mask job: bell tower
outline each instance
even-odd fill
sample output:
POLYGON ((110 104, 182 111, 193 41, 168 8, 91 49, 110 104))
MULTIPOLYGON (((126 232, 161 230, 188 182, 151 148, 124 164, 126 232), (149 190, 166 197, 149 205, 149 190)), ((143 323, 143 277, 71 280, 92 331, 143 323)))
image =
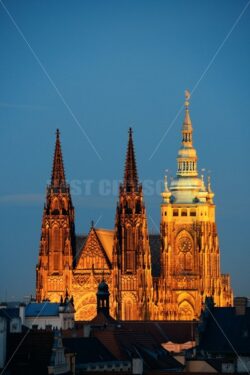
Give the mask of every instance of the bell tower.
POLYGON ((75 238, 74 217, 74 209, 71 198, 69 185, 67 185, 65 175, 60 140, 60 134, 58 129, 56 135, 56 140, 51 180, 50 184, 47 188, 46 202, 44 206, 42 222, 39 257, 38 264, 36 270, 37 274, 36 281, 36 297, 38 301, 45 299, 55 302, 59 301, 61 295, 65 295, 66 291, 70 293, 71 283, 71 279, 74 254, 74 242, 75 238))
POLYGON ((152 302, 152 289, 151 260, 146 213, 143 197, 142 185, 138 181, 138 177, 133 143, 132 130, 130 127, 123 183, 120 185, 119 200, 117 206, 115 224, 115 233, 113 254, 114 300, 112 315, 124 320, 149 319, 150 306, 152 302))
POLYGON ((228 306, 232 304, 232 293, 229 276, 220 273, 220 253, 217 229, 215 217, 215 205, 213 201, 214 193, 212 192, 210 178, 205 185, 204 176, 198 174, 196 150, 193 146, 193 129, 189 109, 189 102, 190 94, 186 91, 185 116, 182 128, 182 144, 177 157, 177 172, 176 176, 169 185, 166 177, 162 196, 163 200, 161 206, 161 275, 159 281, 159 319, 186 320, 198 319, 206 297, 213 297, 217 306, 228 306))

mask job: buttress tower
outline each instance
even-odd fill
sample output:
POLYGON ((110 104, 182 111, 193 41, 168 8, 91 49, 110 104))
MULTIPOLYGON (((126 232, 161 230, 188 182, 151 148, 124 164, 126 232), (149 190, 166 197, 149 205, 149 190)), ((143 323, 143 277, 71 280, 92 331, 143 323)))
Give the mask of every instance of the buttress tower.
POLYGON ((47 189, 46 202, 44 206, 42 222, 39 256, 38 264, 36 270, 37 274, 36 297, 38 301, 48 299, 52 302, 58 302, 61 296, 71 292, 71 282, 74 257, 75 226, 74 225, 74 208, 72 203, 69 185, 66 182, 60 140, 59 130, 57 130, 53 166, 52 170, 51 181, 47 189))
POLYGON ((196 150, 193 146, 193 130, 189 108, 189 92, 186 92, 185 111, 185 116, 182 128, 182 144, 177 157, 177 174, 168 187, 167 177, 165 177, 165 187, 162 195, 163 201, 161 207, 161 223, 160 227, 161 237, 161 273, 159 281, 159 319, 180 319, 184 320, 197 319, 201 312, 206 296, 213 297, 216 306, 228 306, 232 304, 232 293, 229 276, 220 273, 220 253, 215 214, 215 205, 213 201, 214 194, 211 189, 210 177, 205 185, 204 176, 198 174, 196 150))
POLYGON ((142 320, 150 318, 150 312, 152 301, 152 290, 151 259, 147 224, 146 211, 143 196, 142 185, 139 184, 135 157, 132 134, 132 129, 130 128, 123 183, 120 185, 119 198, 116 211, 113 256, 113 290, 114 298, 112 315, 118 318, 127 320, 136 319, 142 320))

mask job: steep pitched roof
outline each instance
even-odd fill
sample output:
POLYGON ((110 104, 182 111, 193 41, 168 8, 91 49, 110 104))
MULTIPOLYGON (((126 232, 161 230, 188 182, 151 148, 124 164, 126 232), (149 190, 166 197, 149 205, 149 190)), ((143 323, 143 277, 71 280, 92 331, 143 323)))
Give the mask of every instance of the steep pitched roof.
POLYGON ((103 326, 109 324, 117 324, 117 321, 109 315, 104 314, 101 310, 100 312, 98 312, 96 316, 90 321, 91 325, 103 326))
POLYGON ((114 238, 114 230, 102 229, 101 228, 99 229, 96 228, 96 233, 107 255, 111 263, 112 261, 112 254, 114 238))
POLYGON ((146 333, 151 335, 158 344, 166 343, 170 341, 176 343, 181 344, 185 343, 194 339, 194 333, 198 323, 190 321, 123 321, 122 324, 127 330, 131 330, 140 333, 146 333))
POLYGON ((117 360, 104 345, 95 337, 90 337, 86 338, 80 337, 75 338, 63 338, 63 345, 65 346, 66 350, 72 353, 77 353, 76 358, 76 363, 81 364, 95 362, 99 362, 112 361, 117 360))
POLYGON ((132 133, 132 128, 129 128, 129 137, 127 151, 125 166, 124 177, 124 187, 129 193, 133 188, 136 192, 138 189, 138 177, 136 163, 132 133))
MULTIPOLYGON (((98 232, 94 227, 92 227, 89 232, 88 236, 86 238, 83 242, 81 250, 78 252, 77 267, 78 269, 80 266, 81 257, 84 257, 87 252, 94 255, 94 250, 95 252, 99 250, 100 254, 104 257, 107 263, 109 268, 111 267, 112 259, 112 247, 111 249, 107 249, 107 244, 108 240, 105 235, 105 230, 101 230, 102 234, 101 236, 102 240, 102 242, 99 237, 98 232), (104 243, 106 247, 106 249, 105 250, 104 243)), ((111 231, 106 231, 109 232, 111 231)))
MULTIPOLYGON (((153 276, 156 277, 160 275, 160 236, 157 234, 150 234, 149 237, 150 247, 151 251, 152 271, 153 276)), ((114 230, 105 229, 101 228, 95 228, 96 235, 97 235, 100 242, 111 264, 112 262, 112 255, 114 239, 114 230)), ((90 234, 86 235, 76 235, 76 259, 78 260, 81 254, 85 247, 87 239, 90 234)))
POLYGON ((64 186, 66 185, 66 181, 64 169, 62 153, 61 148, 60 138, 60 134, 59 129, 57 129, 56 134, 56 140, 54 156, 52 173, 51 178, 51 185, 54 187, 59 187, 64 186))
POLYGON ((136 330, 126 329, 124 325, 122 324, 115 329, 100 330, 94 331, 94 335, 107 347, 118 360, 130 360, 133 358, 143 358, 144 370, 175 369, 180 370, 183 366, 170 355, 168 351, 161 346, 149 332, 139 332, 136 330))

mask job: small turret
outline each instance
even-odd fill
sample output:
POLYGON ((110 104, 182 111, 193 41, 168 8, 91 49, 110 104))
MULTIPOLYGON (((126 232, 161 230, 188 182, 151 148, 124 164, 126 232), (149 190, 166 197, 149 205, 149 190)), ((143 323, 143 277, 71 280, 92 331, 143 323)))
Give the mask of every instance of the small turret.
POLYGON ((165 175, 164 180, 164 190, 161 195, 162 195, 163 199, 163 202, 166 203, 170 203, 171 193, 169 190, 168 186, 167 175, 165 175))
POLYGON ((107 316, 109 316, 109 297, 110 295, 108 285, 103 278, 100 284, 99 282, 97 294, 97 313, 101 312, 107 316))

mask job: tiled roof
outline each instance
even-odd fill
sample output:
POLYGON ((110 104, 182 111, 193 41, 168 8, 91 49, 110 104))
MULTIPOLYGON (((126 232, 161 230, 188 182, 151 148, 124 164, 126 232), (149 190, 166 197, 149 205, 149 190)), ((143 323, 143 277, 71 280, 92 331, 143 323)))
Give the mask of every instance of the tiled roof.
MULTIPOLYGON (((126 354, 121 347, 118 339, 118 335, 113 330, 107 329, 103 329, 105 330, 95 330, 93 333, 94 336, 98 338, 101 343, 106 347, 107 347, 114 357, 119 360, 126 360, 127 358, 126 354)), ((123 330, 120 332, 124 332, 123 330)))
POLYGON ((120 328, 113 329, 95 330, 93 333, 112 353, 118 360, 130 360, 133 358, 142 358, 144 363, 144 368, 148 370, 161 369, 181 369, 182 365, 171 356, 168 351, 163 348, 154 338, 150 333, 144 332, 139 332, 136 330, 130 330, 121 325, 120 328))
POLYGON ((147 333, 151 335, 157 343, 162 344, 170 341, 179 344, 185 343, 189 341, 194 341, 194 336, 195 330, 198 324, 197 322, 187 321, 127 321, 123 321, 122 324, 127 330, 132 330, 139 333, 147 333))
POLYGON ((113 324, 117 324, 117 321, 110 316, 110 315, 108 316, 101 311, 99 311, 97 315, 90 321, 91 325, 98 325, 113 324))
POLYGON ((25 316, 28 317, 32 317, 41 316, 39 317, 46 316, 58 316, 59 314, 59 303, 43 302, 41 303, 31 303, 26 306, 25 311, 25 316))
POLYGON ((86 338, 80 337, 74 338, 63 338, 63 344, 67 351, 72 353, 76 353, 76 363, 81 364, 95 362, 100 362, 117 360, 104 345, 95 337, 90 337, 86 338))
POLYGON ((250 307, 247 307, 244 315, 237 315, 234 307, 217 308, 210 309, 212 313, 206 312, 207 316, 203 319, 203 323, 199 326, 200 334, 200 341, 199 348, 204 351, 212 353, 235 353, 235 351, 239 354, 246 354, 250 355, 250 307))
POLYGON ((11 361, 10 362, 11 374, 24 374, 26 375, 31 374, 42 375, 48 373, 48 366, 50 361, 51 351, 53 343, 53 331, 31 331, 28 333, 20 333, 10 334, 8 339, 7 356, 7 360, 15 353, 11 361))

